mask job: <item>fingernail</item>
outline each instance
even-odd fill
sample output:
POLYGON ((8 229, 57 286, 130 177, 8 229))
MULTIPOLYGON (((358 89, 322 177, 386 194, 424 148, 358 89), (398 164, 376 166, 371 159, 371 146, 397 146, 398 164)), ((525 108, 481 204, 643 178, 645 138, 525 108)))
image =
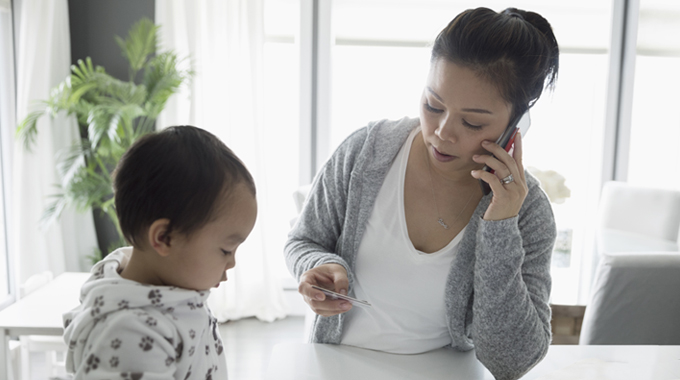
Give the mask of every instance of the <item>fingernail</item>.
POLYGON ((349 310, 350 308, 350 304, 348 302, 344 302, 340 304, 340 308, 343 310, 349 310))
POLYGON ((316 294, 314 298, 319 301, 323 301, 324 300, 324 296, 321 294, 316 294))
POLYGON ((478 159, 480 156, 481 155, 473 155, 473 159, 478 159))
POLYGON ((486 140, 482 141, 483 146, 484 145, 488 145, 492 143, 491 142, 486 140))
POLYGON ((347 289, 340 289, 339 292, 340 294, 347 295, 347 289))

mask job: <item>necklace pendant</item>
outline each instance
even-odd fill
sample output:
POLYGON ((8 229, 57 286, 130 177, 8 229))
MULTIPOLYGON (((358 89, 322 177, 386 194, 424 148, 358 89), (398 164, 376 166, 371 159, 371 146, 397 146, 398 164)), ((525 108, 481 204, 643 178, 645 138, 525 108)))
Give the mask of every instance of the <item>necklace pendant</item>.
POLYGON ((438 222, 444 229, 448 229, 450 227, 442 220, 444 219, 440 218, 439 217, 438 222))

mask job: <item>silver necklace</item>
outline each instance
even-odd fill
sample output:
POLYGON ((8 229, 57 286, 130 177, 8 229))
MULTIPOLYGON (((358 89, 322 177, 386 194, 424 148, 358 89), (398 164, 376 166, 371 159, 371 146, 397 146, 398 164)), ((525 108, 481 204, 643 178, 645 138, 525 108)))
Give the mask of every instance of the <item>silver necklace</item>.
MULTIPOLYGON (((449 225, 445 223, 445 222, 441 216, 437 202, 434 187, 434 183, 433 178, 431 172, 431 165, 429 160, 429 156, 427 154, 427 147, 425 144, 426 159, 428 167, 428 172, 431 184, 432 195, 436 210, 437 210, 438 223, 445 229, 447 230, 449 229, 449 225)), ((457 220, 462 214, 462 213, 467 207, 474 195, 474 191, 467 201, 454 220, 457 220)))

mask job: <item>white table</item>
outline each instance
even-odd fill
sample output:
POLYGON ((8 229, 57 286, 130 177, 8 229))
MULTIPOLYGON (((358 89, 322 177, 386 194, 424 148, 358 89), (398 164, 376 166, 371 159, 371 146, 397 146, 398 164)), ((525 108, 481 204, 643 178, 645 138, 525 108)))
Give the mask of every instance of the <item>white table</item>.
MULTIPOLYGON (((493 375, 476 359, 474 351, 462 353, 446 349, 441 349, 418 355, 397 355, 340 345, 301 344, 281 344, 274 347, 267 373, 266 380, 338 380, 342 379, 363 380, 401 379, 494 380, 493 375)), ((524 376, 522 380, 667 380, 680 380, 680 346, 551 346, 545 359, 524 376)))
POLYGON ((89 273, 67 273, 60 275, 47 284, 15 303, 0 312, 0 380, 7 380, 9 376, 8 372, 9 368, 7 361, 8 355, 9 337, 16 337, 24 335, 63 335, 63 327, 62 314, 74 308, 79 305, 80 288, 89 277, 89 273))

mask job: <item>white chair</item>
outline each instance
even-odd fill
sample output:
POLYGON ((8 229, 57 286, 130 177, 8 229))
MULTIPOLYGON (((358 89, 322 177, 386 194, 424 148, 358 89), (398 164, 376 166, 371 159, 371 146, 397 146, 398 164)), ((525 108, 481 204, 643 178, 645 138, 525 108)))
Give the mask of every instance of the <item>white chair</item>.
MULTIPOLYGON (((45 355, 46 374, 51 378, 58 377, 63 377, 66 375, 65 366, 65 356, 67 348, 61 336, 22 336, 20 339, 20 373, 15 375, 15 380, 31 380, 31 371, 30 354, 34 352, 43 352, 45 355)), ((47 271, 30 277, 19 288, 20 297, 24 297, 51 281, 54 278, 51 272, 47 271)))
POLYGON ((591 294, 591 300, 586 307, 579 344, 680 344, 680 298, 678 294, 680 287, 680 253, 678 249, 678 234, 680 227, 680 192, 635 186, 620 182, 607 182, 603 188, 600 204, 597 237, 598 252, 600 259, 591 294))
POLYGON ((610 181, 604 184, 600 201, 597 239, 598 253, 611 252, 664 251, 678 251, 680 220, 680 191, 667 190, 636 186, 621 182, 610 181))

